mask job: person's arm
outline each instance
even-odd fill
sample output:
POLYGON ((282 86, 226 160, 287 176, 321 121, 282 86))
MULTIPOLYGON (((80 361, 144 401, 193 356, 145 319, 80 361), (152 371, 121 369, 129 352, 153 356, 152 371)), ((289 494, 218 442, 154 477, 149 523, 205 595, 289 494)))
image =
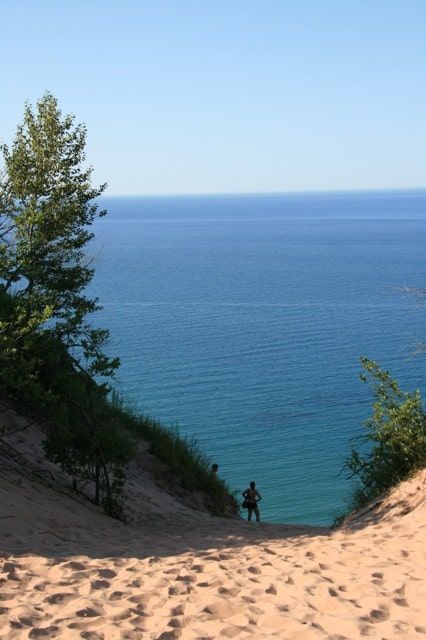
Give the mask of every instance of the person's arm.
POLYGON ((245 498, 247 498, 247 494, 248 490, 247 489, 243 491, 242 496, 245 498))
POLYGON ((256 490, 256 494, 258 498, 257 502, 258 500, 259 502, 262 498, 259 492, 256 490))

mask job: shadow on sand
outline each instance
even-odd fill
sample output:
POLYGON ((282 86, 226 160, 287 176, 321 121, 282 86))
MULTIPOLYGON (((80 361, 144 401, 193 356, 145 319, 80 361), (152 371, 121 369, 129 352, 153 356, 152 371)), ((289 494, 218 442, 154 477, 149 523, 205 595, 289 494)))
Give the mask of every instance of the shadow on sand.
POLYGON ((137 525, 126 525, 102 514, 99 508, 56 492, 48 486, 2 474, 2 485, 0 489, 0 551, 2 555, 39 555, 50 558, 84 556, 92 558, 122 557, 142 559, 146 558, 174 556, 190 552, 198 553, 231 548, 235 550, 255 545, 264 547, 273 542, 288 540, 292 546, 304 544, 313 537, 326 537, 330 535, 330 529, 321 527, 260 523, 214 517, 201 512, 164 514, 163 518, 151 518, 148 509, 144 521, 137 525))

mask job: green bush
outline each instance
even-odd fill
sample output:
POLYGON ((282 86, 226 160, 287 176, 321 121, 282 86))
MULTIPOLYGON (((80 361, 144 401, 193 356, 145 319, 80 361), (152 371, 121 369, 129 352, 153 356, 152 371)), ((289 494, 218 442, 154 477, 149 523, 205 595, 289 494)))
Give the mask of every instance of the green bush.
POLYGON ((365 423, 366 432, 351 445, 351 453, 345 464, 346 469, 350 471, 350 477, 358 479, 350 504, 350 511, 357 509, 403 480, 416 470, 426 466, 426 417, 419 391, 409 392, 401 391, 396 381, 392 379, 387 371, 382 371, 377 363, 362 357, 361 362, 364 371, 360 377, 362 381, 370 383, 375 397, 372 416, 365 423))

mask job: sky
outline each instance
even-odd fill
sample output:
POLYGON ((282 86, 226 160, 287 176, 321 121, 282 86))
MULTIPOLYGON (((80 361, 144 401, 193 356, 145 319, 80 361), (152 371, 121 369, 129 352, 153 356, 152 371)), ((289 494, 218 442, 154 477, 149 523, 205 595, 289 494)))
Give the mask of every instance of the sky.
POLYGON ((64 113, 71 112, 88 127, 87 157, 94 170, 94 182, 108 182, 108 195, 274 192, 425 187, 426 181, 426 0, 415 0, 95 0, 0 0, 1 19, 0 142, 10 144, 27 100, 34 104, 47 90, 55 94, 64 113))

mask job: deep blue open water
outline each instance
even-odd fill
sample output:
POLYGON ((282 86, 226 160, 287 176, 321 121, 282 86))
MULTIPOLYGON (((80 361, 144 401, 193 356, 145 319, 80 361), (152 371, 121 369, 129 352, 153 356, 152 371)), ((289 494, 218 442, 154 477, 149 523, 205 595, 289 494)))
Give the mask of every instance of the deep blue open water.
POLYGON ((426 307, 423 298, 405 293, 400 288, 425 287, 426 191, 291 195, 110 198, 103 201, 110 214, 96 222, 94 248, 96 274, 90 292, 98 295, 104 307, 97 321, 110 329, 109 351, 122 357, 118 379, 121 392, 144 412, 170 425, 177 423, 182 433, 196 439, 201 449, 220 465, 220 473, 232 487, 243 489, 254 479, 263 497, 261 508, 264 519, 272 521, 326 524, 341 510, 351 485, 339 472, 348 450, 348 440, 362 431, 362 422, 370 415, 371 393, 358 379, 360 355, 366 355, 390 371, 406 389, 423 388, 426 357, 414 356, 417 347, 426 337, 426 307))

